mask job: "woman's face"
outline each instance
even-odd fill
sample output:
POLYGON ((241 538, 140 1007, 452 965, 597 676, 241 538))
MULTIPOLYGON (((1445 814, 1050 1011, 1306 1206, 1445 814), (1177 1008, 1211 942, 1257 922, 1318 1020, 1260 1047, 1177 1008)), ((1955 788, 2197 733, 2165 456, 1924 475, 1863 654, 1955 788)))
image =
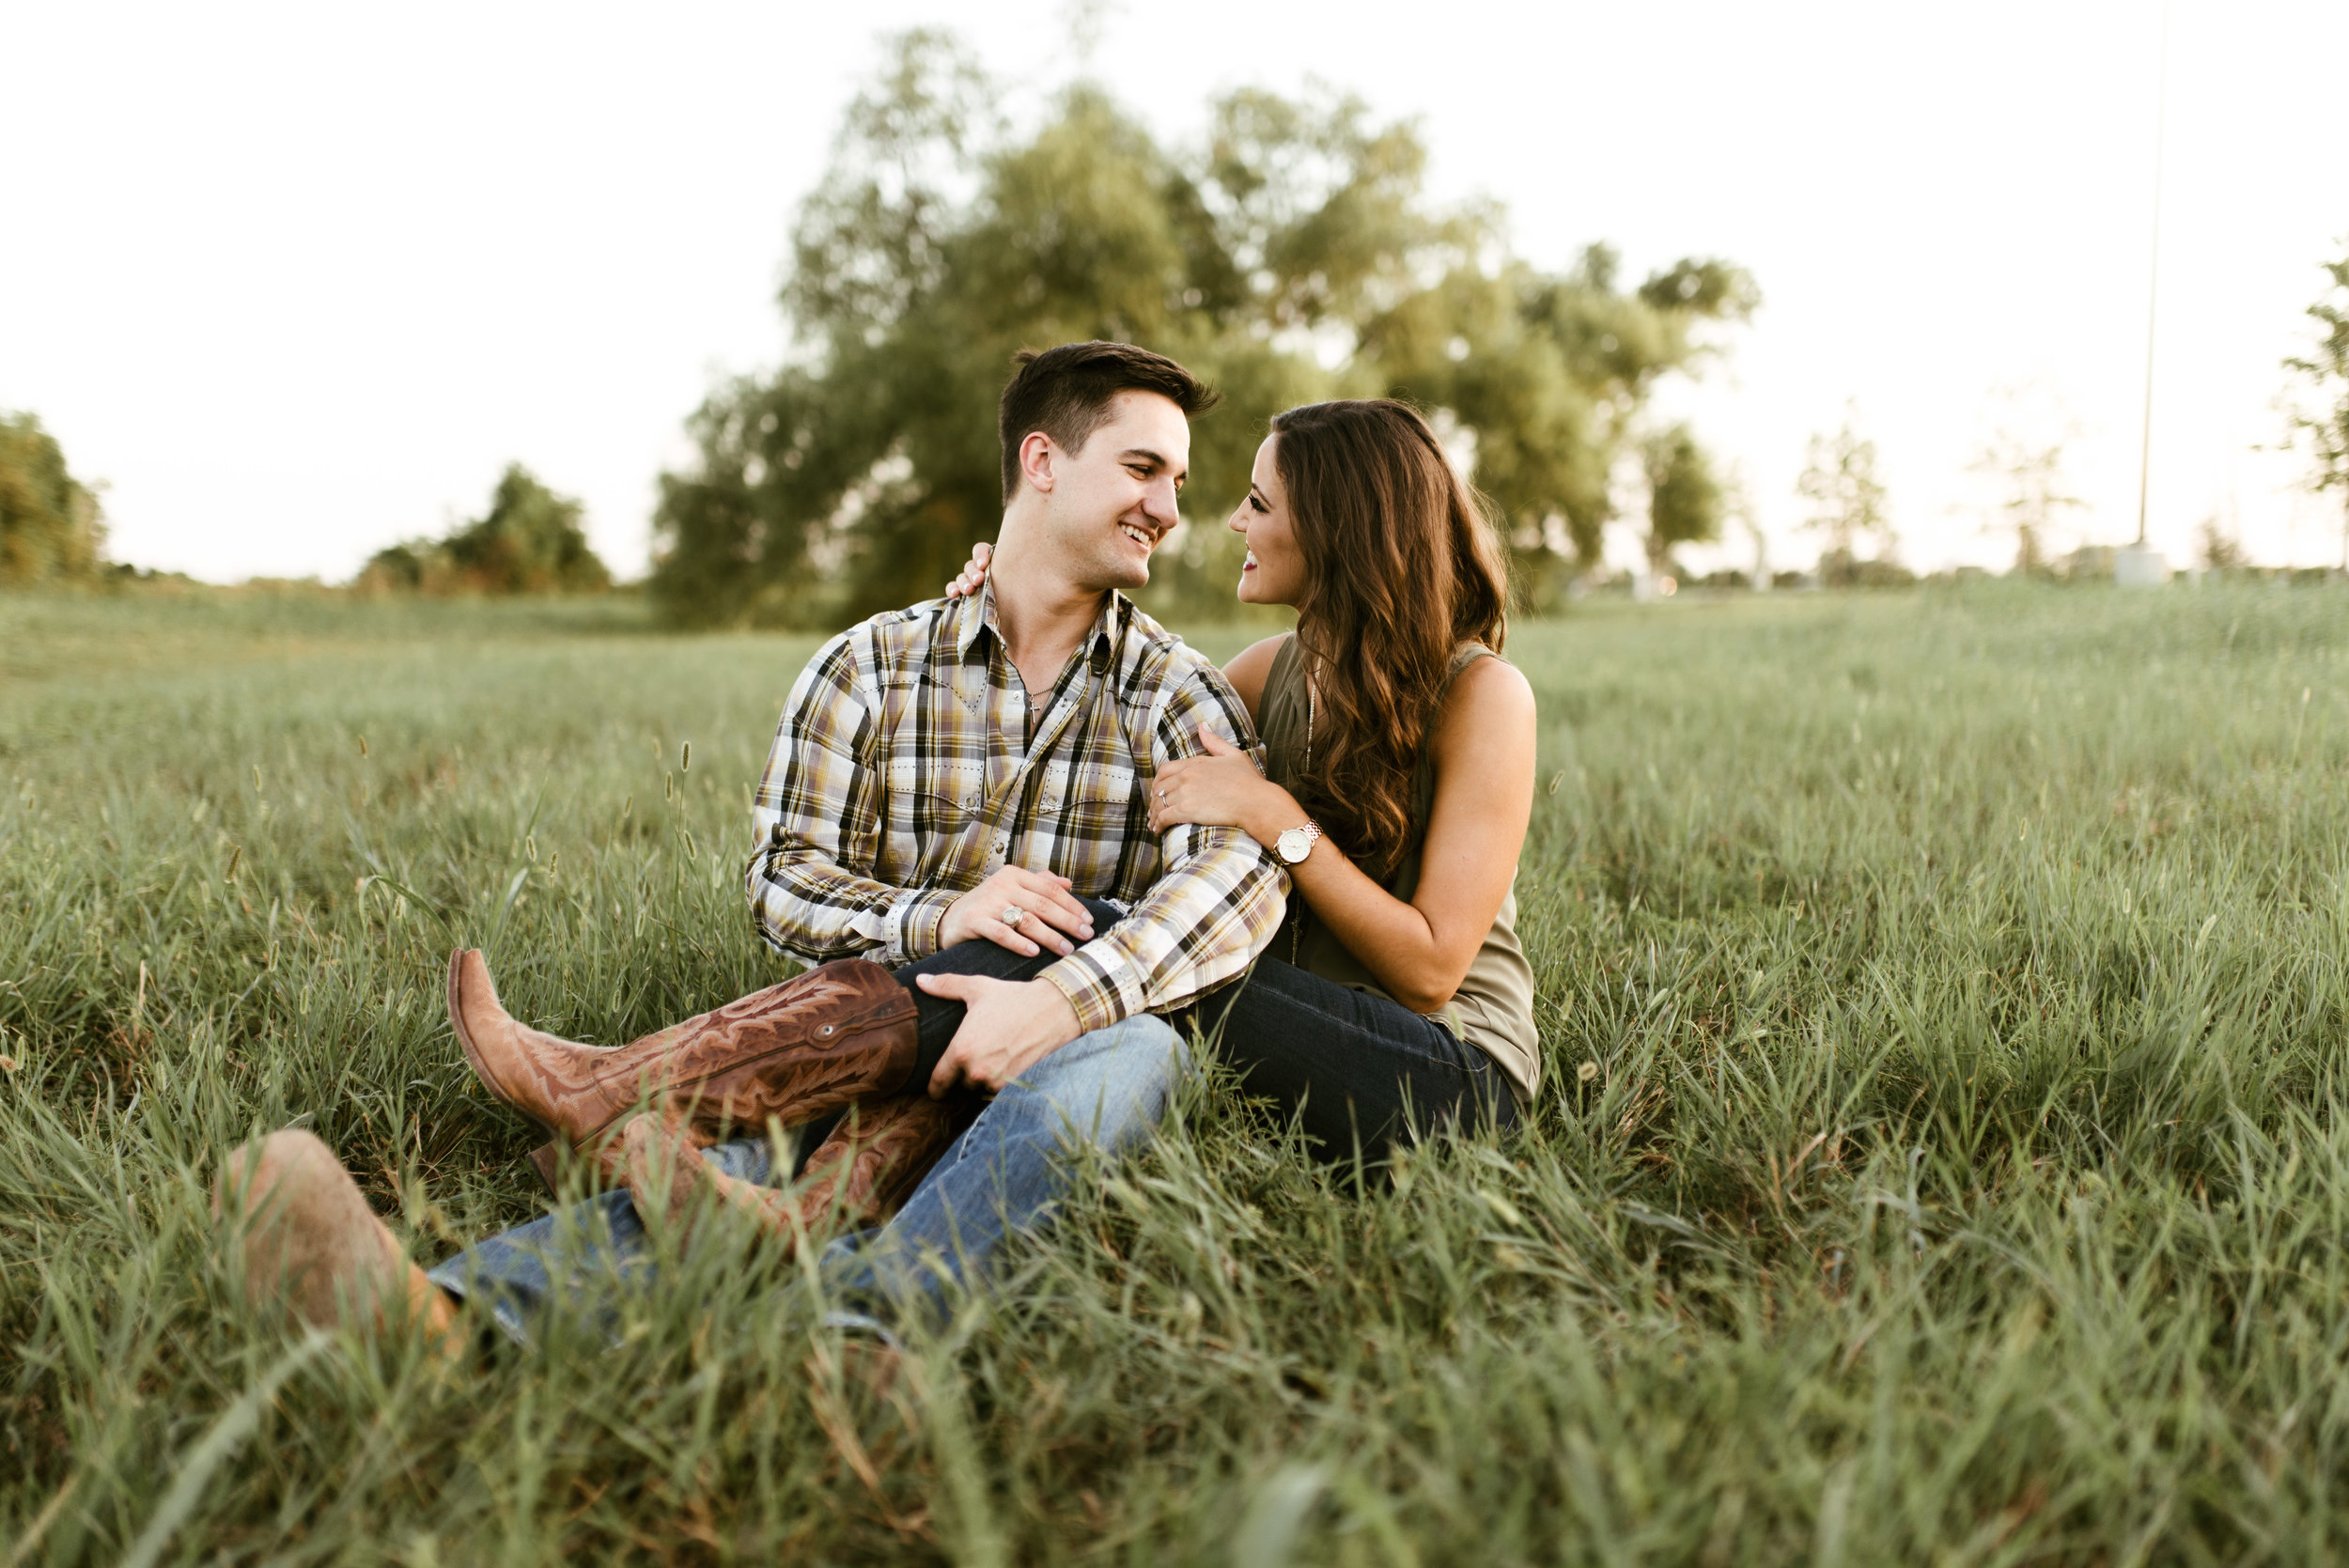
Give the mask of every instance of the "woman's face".
POLYGON ((1248 554, 1237 589, 1237 598, 1245 603, 1295 604, 1303 595, 1306 573, 1275 458, 1278 433, 1267 436, 1252 464, 1251 490, 1231 518, 1229 526, 1248 539, 1248 554))

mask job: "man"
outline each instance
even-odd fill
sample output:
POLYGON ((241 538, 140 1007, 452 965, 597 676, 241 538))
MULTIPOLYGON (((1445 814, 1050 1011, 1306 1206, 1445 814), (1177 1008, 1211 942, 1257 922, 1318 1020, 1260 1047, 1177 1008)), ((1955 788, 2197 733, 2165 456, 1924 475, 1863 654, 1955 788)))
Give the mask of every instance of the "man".
POLYGON ((424 1273, 407 1262, 321 1143, 282 1132, 224 1165, 221 1204, 244 1214, 248 1289, 288 1299, 305 1319, 381 1312, 402 1299, 436 1329, 455 1333, 451 1298, 478 1294, 519 1334, 564 1273, 641 1251, 645 1210, 697 1188, 778 1221, 763 1141, 733 1141, 693 1158, 692 1145, 770 1115, 804 1121, 854 1105, 856 1112, 818 1155, 872 1194, 920 1176, 889 1224, 835 1244, 827 1257, 847 1285, 900 1307, 982 1265, 1005 1234, 1048 1217, 1072 1141, 1115 1155, 1149 1137, 1186 1063, 1166 1014, 1242 973, 1282 916, 1281 874, 1252 841, 1228 828, 1146 829, 1145 790, 1161 765, 1203 752, 1202 729, 1250 744, 1246 711, 1214 667, 1140 613, 1119 591, 1146 582, 1150 552, 1174 525, 1189 457, 1189 423, 1214 396, 1175 363, 1128 345, 1081 342, 1023 358, 1000 405, 1005 510, 985 593, 874 617, 820 648, 793 688, 753 811, 760 840, 746 878, 755 923, 771 947, 821 965, 805 976, 612 1052, 572 1045, 519 1026, 500 1009, 476 954, 452 960, 451 1013, 470 1060, 491 1092, 568 1142, 616 1164, 630 1189, 597 1199, 602 1216, 552 1215, 424 1273), (899 1152, 944 1153, 929 1170, 877 1170, 875 1126, 910 1130, 899 1152), (994 1093, 972 1120, 940 1106, 957 1087, 994 1093), (669 1114, 614 1128, 649 1089, 666 1097, 669 1114))

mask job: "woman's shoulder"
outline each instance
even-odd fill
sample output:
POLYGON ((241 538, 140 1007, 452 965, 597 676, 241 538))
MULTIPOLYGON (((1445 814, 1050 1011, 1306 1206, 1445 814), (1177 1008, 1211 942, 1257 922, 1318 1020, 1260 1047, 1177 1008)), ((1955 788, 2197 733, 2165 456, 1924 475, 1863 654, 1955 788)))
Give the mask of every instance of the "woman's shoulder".
POLYGON ((1257 718, 1267 684, 1276 660, 1294 634, 1283 632, 1260 641, 1242 651, 1224 667, 1224 675, 1241 697, 1252 719, 1257 718))
POLYGON ((1518 668, 1480 644, 1469 644, 1486 656, 1463 651, 1466 661, 1457 667, 1445 692, 1433 740, 1439 753, 1498 731, 1532 730, 1537 717, 1532 686, 1518 668))

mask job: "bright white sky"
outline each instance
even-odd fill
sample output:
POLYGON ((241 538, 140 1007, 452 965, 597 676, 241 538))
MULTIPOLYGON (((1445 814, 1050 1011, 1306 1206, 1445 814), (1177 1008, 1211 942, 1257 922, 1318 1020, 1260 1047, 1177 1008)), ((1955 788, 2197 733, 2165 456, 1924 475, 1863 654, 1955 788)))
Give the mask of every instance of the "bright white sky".
MULTIPOLYGON (((874 62, 877 31, 936 20, 957 26, 1031 101, 1073 70, 1065 0, 817 4, 136 6, 85 1, 13 8, 0 144, 9 147, 8 230, 0 240, 0 406, 38 411, 81 474, 105 479, 117 557, 223 581, 256 575, 348 577, 374 548, 478 513, 503 463, 517 458, 587 504, 595 544, 623 574, 644 569, 655 474, 689 455, 679 427, 715 375, 771 364, 784 339, 773 300, 791 210, 821 172, 840 107, 874 62)), ((1983 480, 1968 474, 2013 384, 2077 423, 2069 543, 2133 535, 2154 184, 2159 3, 1502 5, 1128 4, 1110 11, 1095 66, 1167 136, 1195 132, 1214 89, 1250 82, 1293 90, 1310 73, 1361 93, 1380 114, 1423 117, 1440 194, 1500 197, 1523 255, 1561 268, 1590 240, 1617 242, 1635 272, 1688 252, 1730 256, 1755 272, 1767 304, 1704 384, 1671 397, 1741 470, 1781 567, 1813 555, 1792 489, 1808 434, 1835 426, 1849 400, 1879 446, 1906 559, 1921 567, 2012 556, 1981 530, 1983 480)), ((2294 491, 2298 460, 2255 450, 2282 433, 2274 405, 2326 257, 2349 240, 2349 103, 2334 72, 2349 52, 2349 8, 2336 0, 2174 0, 2150 523, 2154 543, 2185 559, 2201 517, 2231 512, 2260 560, 2338 560, 2340 508, 2294 491)))

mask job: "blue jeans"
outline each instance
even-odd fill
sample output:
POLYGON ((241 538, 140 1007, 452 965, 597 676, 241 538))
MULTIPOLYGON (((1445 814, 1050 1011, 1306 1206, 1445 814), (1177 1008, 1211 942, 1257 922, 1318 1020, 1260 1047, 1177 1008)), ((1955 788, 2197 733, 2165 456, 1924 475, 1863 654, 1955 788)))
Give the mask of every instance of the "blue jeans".
MULTIPOLYGON (((1180 1039, 1164 1020, 1143 1015, 1081 1036, 1039 1061, 996 1096, 927 1173, 887 1225, 839 1238, 823 1253, 823 1269, 840 1291, 899 1313, 938 1303, 947 1289, 981 1275, 1005 1236, 1047 1222, 1062 1188, 1066 1158, 1088 1146, 1112 1157, 1148 1141, 1190 1063, 1180 1039)), ((628 1193, 615 1190, 508 1231, 443 1263, 428 1276, 457 1297, 478 1296, 502 1327, 520 1341, 556 1295, 592 1305, 650 1282, 649 1238, 628 1193)), ((769 1142, 758 1138, 722 1144, 703 1156, 726 1174, 761 1184, 773 1178, 769 1142)))

